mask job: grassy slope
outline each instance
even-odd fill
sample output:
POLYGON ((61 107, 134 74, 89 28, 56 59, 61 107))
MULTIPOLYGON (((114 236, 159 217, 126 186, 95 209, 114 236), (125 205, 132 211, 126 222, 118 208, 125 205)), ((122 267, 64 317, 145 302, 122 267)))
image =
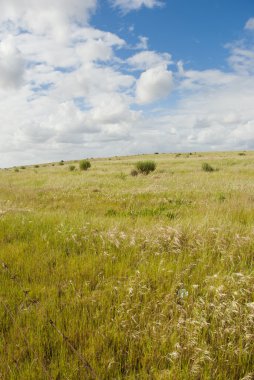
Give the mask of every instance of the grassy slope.
POLYGON ((254 241, 254 153, 248 151, 244 157, 235 152, 210 154, 143 156, 157 161, 157 171, 147 176, 133 177, 129 175, 136 161, 143 157, 125 157, 91 161, 92 167, 88 172, 68 171, 68 164, 51 166, 29 167, 16 172, 12 169, 0 171, 0 299, 0 379, 93 379, 93 375, 82 358, 87 360, 99 379, 155 379, 190 380, 207 379, 226 380, 241 379, 253 371, 254 365, 254 298, 253 263, 254 241), (212 173, 202 172, 202 162, 208 162, 220 170, 212 173), (68 341, 62 338, 62 334, 68 337, 68 341))

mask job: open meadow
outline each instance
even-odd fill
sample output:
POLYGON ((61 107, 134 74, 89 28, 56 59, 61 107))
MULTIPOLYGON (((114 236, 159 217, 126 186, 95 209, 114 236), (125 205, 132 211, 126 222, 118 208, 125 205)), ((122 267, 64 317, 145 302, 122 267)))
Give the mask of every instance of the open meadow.
POLYGON ((254 152, 229 152, 223 153, 161 154, 91 159, 91 169, 80 171, 78 162, 66 162, 0 170, 0 379, 9 380, 78 379, 125 380, 254 380, 254 277, 253 268, 254 246, 254 152), (156 161, 156 170, 148 175, 129 175, 138 160, 156 161), (202 163, 209 163, 215 170, 211 172, 202 170, 202 163))

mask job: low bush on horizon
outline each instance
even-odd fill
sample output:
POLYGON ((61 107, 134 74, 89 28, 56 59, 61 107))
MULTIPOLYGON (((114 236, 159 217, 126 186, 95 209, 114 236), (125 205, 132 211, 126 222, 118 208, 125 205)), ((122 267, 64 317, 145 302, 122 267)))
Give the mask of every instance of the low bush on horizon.
POLYGON ((85 159, 86 160, 81 160, 79 163, 80 170, 84 171, 88 170, 91 166, 91 164, 89 160, 85 159))
POLYGON ((205 163, 202 164, 202 170, 206 172, 212 172, 216 170, 210 165, 210 164, 205 162, 205 163))
POLYGON ((131 176, 137 176, 138 175, 138 171, 135 169, 131 170, 131 174, 130 172, 131 176))
POLYGON ((76 170, 76 166, 74 165, 70 165, 69 167, 69 171, 75 171, 76 170))
POLYGON ((156 163, 154 161, 150 161, 149 160, 145 161, 140 161, 136 163, 136 167, 137 171, 143 174, 148 175, 148 174, 156 169, 156 163))

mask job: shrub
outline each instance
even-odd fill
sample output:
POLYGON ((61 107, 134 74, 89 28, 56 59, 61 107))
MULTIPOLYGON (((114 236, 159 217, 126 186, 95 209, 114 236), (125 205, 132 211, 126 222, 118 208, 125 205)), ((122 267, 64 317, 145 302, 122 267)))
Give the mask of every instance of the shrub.
POLYGON ((60 166, 64 165, 64 161, 62 159, 59 163, 59 165, 62 165, 60 166))
POLYGON ((91 164, 89 160, 81 160, 79 164, 80 170, 88 170, 91 166, 91 164))
POLYGON ((154 161, 139 161, 138 163, 137 161, 136 167, 138 171, 139 172, 143 174, 148 174, 156 169, 156 165, 154 161))
POLYGON ((69 168, 70 171, 75 171, 76 167, 75 165, 70 165, 69 168))
POLYGON ((207 163, 203 163, 202 166, 202 170, 206 172, 213 172, 215 170, 211 165, 207 163))
POLYGON ((133 169, 130 174, 132 175, 130 176, 137 176, 138 175, 138 171, 134 169, 133 169))

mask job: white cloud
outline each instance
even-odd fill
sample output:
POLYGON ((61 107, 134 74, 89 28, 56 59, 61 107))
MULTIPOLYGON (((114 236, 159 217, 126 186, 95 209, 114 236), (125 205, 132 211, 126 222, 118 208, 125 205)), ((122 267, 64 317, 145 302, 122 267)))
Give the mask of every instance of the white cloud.
POLYGON ((245 29, 250 30, 254 30, 254 18, 250 18, 246 23, 245 25, 245 29))
MULTIPOLYGON (((71 154, 66 147, 71 145, 74 153, 81 151, 83 146, 98 147, 105 141, 118 141, 129 138, 129 125, 139 118, 139 111, 131 111, 132 95, 135 79, 131 74, 124 73, 121 69, 122 62, 116 56, 116 50, 125 47, 125 41, 112 33, 93 28, 87 24, 90 13, 96 5, 96 0, 75 0, 71 2, 66 0, 47 0, 43 2, 5 0, 1 3, 0 26, 0 149, 6 155, 6 165, 14 164, 20 159, 34 161, 40 155, 45 158, 45 149, 52 160, 60 155, 71 154), (15 92, 12 88, 20 88, 15 92)), ((5 164, 2 160, 1 165, 5 164)))
POLYGON ((0 42, 0 86, 3 88, 17 88, 22 84, 24 72, 24 61, 20 52, 16 47, 14 39, 12 36, 8 36, 8 37, 0 42))
POLYGON ((157 67, 151 68, 142 73, 137 83, 136 92, 136 98, 138 104, 147 104, 158 100, 165 97, 169 94, 173 87, 173 77, 172 72, 167 70, 164 66, 158 66, 157 67))
POLYGON ((192 90, 189 88, 187 93, 183 93, 182 99, 177 106, 170 110, 162 110, 160 116, 157 114, 155 120, 146 120, 146 125, 153 124, 154 133, 163 138, 160 144, 161 150, 185 151, 210 150, 254 149, 254 137, 253 133, 254 113, 253 105, 254 99, 254 77, 246 76, 232 76, 230 82, 225 72, 226 79, 223 84, 217 86, 216 79, 212 85, 210 75, 208 71, 208 79, 204 80, 205 73, 203 73, 203 86, 197 88, 193 86, 192 90), (210 81, 209 85, 205 84, 210 81))
POLYGON ((249 48, 246 47, 241 44, 231 44, 233 45, 229 45, 230 51, 230 55, 228 61, 230 65, 233 69, 234 71, 239 73, 245 75, 249 73, 254 73, 254 49, 253 47, 249 48))
POLYGON ((148 49, 148 38, 144 36, 139 36, 138 39, 140 41, 136 44, 135 49, 138 50, 144 50, 148 49))
POLYGON ((112 4, 116 7, 118 7, 123 10, 128 12, 129 11, 133 10, 137 10, 141 8, 142 7, 153 8, 157 6, 162 6, 163 4, 163 2, 159 0, 111 0, 112 4))
POLYGON ((53 33, 55 37, 59 39, 66 38, 68 32, 69 22, 73 21, 81 23, 87 23, 90 13, 96 8, 96 0, 86 0, 82 1, 78 0, 45 0, 41 1, 27 0, 1 0, 1 8, 0 21, 6 21, 6 20, 14 22, 17 27, 22 27, 22 28, 38 34, 44 34, 53 33))
POLYGON ((236 74, 230 73, 225 73, 219 70, 202 70, 204 71, 190 70, 185 71, 184 70, 180 72, 181 80, 179 85, 182 90, 194 90, 196 91, 201 88, 214 88, 222 86, 230 83, 236 78, 236 74))
POLYGON ((171 55, 167 53, 157 53, 153 51, 145 51, 138 53, 131 57, 127 59, 127 63, 136 70, 147 70, 147 69, 159 66, 164 66, 165 68, 171 63, 172 63, 171 59, 171 55))

